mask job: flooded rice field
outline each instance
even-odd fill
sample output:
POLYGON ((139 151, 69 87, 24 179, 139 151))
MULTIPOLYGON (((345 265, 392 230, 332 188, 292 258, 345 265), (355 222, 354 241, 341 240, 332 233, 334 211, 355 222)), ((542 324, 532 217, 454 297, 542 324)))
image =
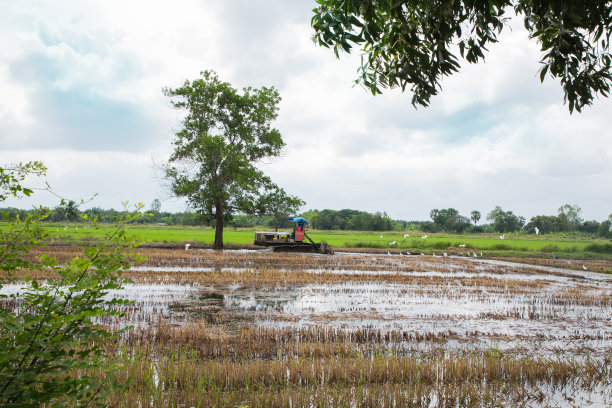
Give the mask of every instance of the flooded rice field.
MULTIPOLYGON (((330 256, 311 254, 279 254, 266 251, 226 251, 147 249, 139 251, 149 259, 125 273, 134 282, 110 296, 133 300, 121 320, 104 322, 113 327, 135 326, 122 334, 117 344, 135 351, 125 373, 141 385, 122 399, 109 400, 109 406, 174 406, 411 406, 426 407, 445 406, 535 406, 539 407, 612 406, 612 275, 463 257, 363 254, 347 253, 330 256), (152 370, 154 377, 142 375, 143 370, 152 370)), ((72 248, 57 248, 57 258, 74 256, 72 248)), ((7 284, 2 291, 16 290, 7 284)))
POLYGON ((400 332, 408 338, 424 337, 452 340, 455 345, 481 343, 505 348, 528 347, 554 351, 573 350, 612 351, 612 276, 600 274, 460 258, 421 256, 339 254, 332 257, 227 251, 221 256, 208 252, 215 260, 206 258, 207 251, 176 259, 173 265, 159 265, 152 257, 148 263, 134 268, 133 279, 146 276, 147 283, 130 285, 121 296, 136 301, 135 309, 153 310, 162 318, 178 323, 199 316, 267 327, 310 327, 320 325, 347 330, 372 329, 384 332, 400 332), (223 258, 232 258, 227 267, 223 266, 223 258), (285 258, 281 269, 276 258, 285 258))

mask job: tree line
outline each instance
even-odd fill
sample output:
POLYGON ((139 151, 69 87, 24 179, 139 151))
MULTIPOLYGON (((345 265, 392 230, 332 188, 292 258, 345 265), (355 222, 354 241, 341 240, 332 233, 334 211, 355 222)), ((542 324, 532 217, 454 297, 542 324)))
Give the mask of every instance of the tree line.
POLYGON ((566 204, 559 207, 557 215, 539 215, 532 217, 527 223, 524 217, 516 215, 511 211, 506 211, 499 206, 495 207, 486 217, 488 224, 476 225, 482 216, 478 210, 471 211, 470 218, 461 215, 453 208, 431 210, 430 215, 431 221, 420 222, 420 230, 427 232, 451 232, 460 233, 469 232, 473 233, 484 232, 492 232, 505 233, 521 231, 531 234, 566 233, 581 233, 599 236, 612 239, 612 213, 607 219, 600 222, 593 220, 584 220, 581 215, 582 209, 577 205, 566 204))
MULTIPOLYGON (((326 209, 321 211, 317 210, 311 210, 301 213, 280 212, 272 215, 261 215, 235 214, 225 223, 225 227, 238 228, 252 228, 256 227, 277 228, 291 228, 294 224, 288 220, 290 216, 301 216, 309 220, 311 228, 322 230, 351 230, 374 231, 404 230, 407 224, 403 221, 393 220, 384 212, 369 213, 364 211, 345 209, 338 211, 326 209)), ((104 209, 97 207, 86 209, 81 211, 75 201, 68 201, 49 210, 44 220, 48 222, 83 222, 95 219, 100 223, 114 223, 122 216, 123 212, 112 209, 104 209)), ((189 226, 214 225, 194 211, 174 212, 161 211, 160 202, 156 198, 142 217, 136 219, 132 223, 167 225, 182 225, 189 226)), ((30 210, 9 207, 0 209, 7 217, 24 219, 33 214, 35 210, 30 210)), ((418 228, 418 222, 415 223, 418 228)))
MULTIPOLYGON (((525 218, 497 206, 486 215, 487 223, 477 225, 483 215, 477 210, 473 210, 469 217, 462 215, 455 208, 435 209, 430 211, 431 221, 409 221, 393 219, 385 212, 372 213, 351 209, 333 210, 329 209, 290 213, 277 213, 273 215, 260 215, 236 214, 224 225, 231 228, 253 228, 257 227, 289 229, 293 226, 289 216, 301 216, 310 221, 310 228, 318 230, 389 231, 420 230, 424 232, 477 233, 493 232, 506 233, 522 231, 529 234, 570 233, 580 233, 612 238, 612 214, 601 222, 594 220, 584 220, 581 215, 582 209, 577 205, 566 204, 558 208, 558 215, 539 215, 532 217, 527 223, 525 218)), ((53 222, 83 222, 87 219, 95 219, 101 223, 116 223, 125 212, 95 207, 81 211, 75 201, 67 201, 50 210, 44 221, 53 222)), ((176 212, 161 211, 161 203, 155 198, 144 216, 136 219, 132 223, 148 224, 193 226, 212 225, 204 218, 194 211, 176 212)), ((0 209, 7 217, 25 219, 33 214, 33 210, 20 209, 9 207, 0 209)))

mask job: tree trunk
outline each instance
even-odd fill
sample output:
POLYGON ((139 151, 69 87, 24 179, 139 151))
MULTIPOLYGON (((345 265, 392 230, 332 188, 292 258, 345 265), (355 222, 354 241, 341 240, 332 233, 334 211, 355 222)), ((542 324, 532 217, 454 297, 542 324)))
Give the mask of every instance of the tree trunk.
POLYGON ((223 209, 222 205, 218 204, 216 206, 216 221, 215 236, 214 247, 212 247, 216 250, 223 250, 223 209))

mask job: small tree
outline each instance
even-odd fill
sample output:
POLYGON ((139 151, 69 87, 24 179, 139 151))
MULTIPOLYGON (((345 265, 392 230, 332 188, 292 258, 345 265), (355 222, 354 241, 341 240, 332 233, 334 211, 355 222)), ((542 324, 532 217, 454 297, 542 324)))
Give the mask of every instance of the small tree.
POLYGON ((487 216, 488 221, 493 221, 493 229, 497 232, 505 233, 520 230, 525 223, 525 218, 514 215, 512 211, 505 212, 500 206, 496 206, 487 216))
POLYGON ((479 211, 475 210, 474 209, 471 213, 471 219, 475 226, 477 223, 481 218, 481 214, 479 211))
MULTIPOLYGON (((129 302, 105 297, 109 291, 120 289, 125 281, 121 276, 123 269, 127 269, 134 260, 125 250, 134 246, 124 233, 124 225, 139 215, 128 215, 114 232, 100 246, 84 248, 83 256, 61 264, 47 255, 42 255, 38 266, 23 259, 23 255, 44 236, 44 230, 37 228, 36 222, 44 218, 47 211, 42 210, 38 215, 31 215, 24 220, 5 217, 9 227, 0 231, 0 282, 11 281, 18 268, 32 269, 41 268, 51 275, 44 285, 31 278, 26 278, 22 289, 9 295, 0 295, 0 299, 12 298, 14 304, 23 300, 22 307, 0 307, 0 407, 67 406, 84 407, 98 404, 105 395, 120 386, 113 379, 117 367, 107 360, 104 343, 115 336, 99 323, 102 318, 121 315, 115 307, 129 302)), ((0 186, 0 202, 9 196, 28 195, 33 191, 19 185, 28 173, 43 175, 46 169, 40 162, 32 162, 9 169, 0 167, 0 177, 8 176, 0 186)))
POLYGON ((606 220, 601 223, 598 228, 597 234, 602 237, 607 238, 612 238, 612 221, 608 220, 606 220))
POLYGON ((161 204, 160 200, 156 198, 156 199, 153 200, 150 207, 150 211, 154 213, 159 213, 161 209, 161 204))
POLYGON ((445 229, 448 223, 451 222, 452 224, 452 219, 459 216, 459 212, 453 208, 444 209, 438 210, 439 209, 434 209, 430 211, 430 217, 436 225, 437 224, 441 229, 445 229))
POLYGON ((583 221, 581 215, 582 209, 577 205, 572 205, 566 204, 558 208, 558 217, 562 226, 563 230, 568 231, 575 231, 579 228, 583 221))
POLYGON ((261 196, 258 201, 258 211, 259 215, 270 215, 274 220, 275 231, 278 231, 279 225, 282 220, 286 220, 292 214, 296 214, 299 209, 306 203, 297 197, 287 195, 284 189, 272 184, 261 196))
POLYGON ((174 194, 185 197, 205 222, 211 223, 216 227, 214 249, 223 249, 223 223, 229 223, 234 213, 253 214, 257 208, 257 202, 263 189, 272 183, 255 165, 262 159, 279 155, 284 144, 278 130, 271 127, 272 120, 276 119, 280 97, 277 89, 263 87, 259 90, 248 87, 239 92, 226 82, 222 82, 214 71, 203 71, 199 79, 187 81, 177 89, 164 88, 164 92, 171 100, 173 107, 184 112, 183 127, 176 135, 174 142, 174 151, 165 169, 166 176, 170 181, 174 194))

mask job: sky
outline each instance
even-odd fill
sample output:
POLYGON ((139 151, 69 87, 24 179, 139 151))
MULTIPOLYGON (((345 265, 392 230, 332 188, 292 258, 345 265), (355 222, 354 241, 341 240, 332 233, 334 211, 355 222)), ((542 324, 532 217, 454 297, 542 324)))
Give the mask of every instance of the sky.
MULTIPOLYGON (((174 135, 180 128, 180 113, 172 109, 162 90, 198 78, 200 71, 210 69, 237 88, 275 86, 282 97, 276 126, 287 145, 280 156, 259 165, 282 188, 307 202, 303 209, 356 209, 370 212, 385 211, 394 219, 427 220, 431 208, 456 208, 464 216, 477 209, 485 216, 497 205, 520 216, 555 215, 562 204, 579 204, 583 218, 603 221, 612 211, 612 162, 611 99, 599 98, 594 105, 570 116, 559 83, 551 79, 539 83, 539 48, 516 21, 500 35, 500 42, 491 46, 485 64, 462 63, 461 72, 443 80, 441 93, 433 98, 428 108, 413 108, 410 93, 394 90, 375 96, 354 83, 360 59, 359 52, 336 59, 332 51, 313 44, 310 22, 314 0, 236 0, 232 1, 184 0, 179 2, 67 0, 61 2, 0 0, 0 164, 40 160, 49 168, 45 180, 57 195, 76 201, 98 195, 83 207, 121 208, 121 202, 143 202, 147 208, 154 199, 160 199, 164 211, 184 211, 187 203, 168 192, 158 169, 171 155, 174 135)), ((34 205, 57 206, 57 196, 39 190, 29 199, 5 201, 2 205, 28 208, 34 205)), ((32 180, 30 185, 42 187, 42 180, 32 180)))

